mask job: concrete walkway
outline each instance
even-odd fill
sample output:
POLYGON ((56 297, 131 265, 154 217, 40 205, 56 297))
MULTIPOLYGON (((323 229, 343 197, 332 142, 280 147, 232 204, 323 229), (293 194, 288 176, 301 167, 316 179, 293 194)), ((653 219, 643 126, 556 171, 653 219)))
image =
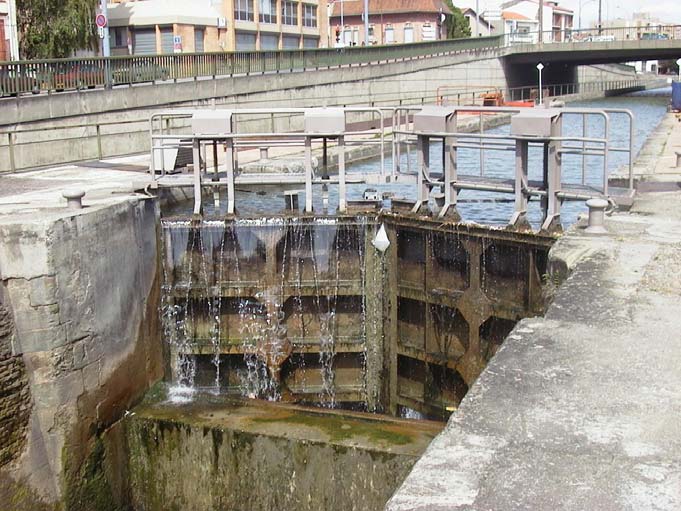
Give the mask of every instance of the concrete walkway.
MULTIPOLYGON (((633 174, 638 189, 642 191, 666 191, 681 190, 681 168, 676 168, 676 152, 681 150, 681 116, 668 112, 655 129, 640 151, 634 164, 633 174)), ((609 182, 616 186, 628 186, 628 170, 624 168, 610 175, 609 182)))
MULTIPOLYGON (((442 434, 435 439, 386 508, 391 511, 414 510, 681 510, 681 192, 641 194, 629 213, 612 215, 607 222, 608 234, 594 237, 577 228, 565 235, 551 251, 554 278, 569 274, 569 278, 561 284, 545 317, 521 321, 470 391, 442 434)), ((662 174, 668 181, 681 181, 681 175, 668 171, 669 161, 665 155, 651 169, 651 180, 662 174)), ((667 153, 681 140, 681 124, 675 121, 662 142, 667 153)))

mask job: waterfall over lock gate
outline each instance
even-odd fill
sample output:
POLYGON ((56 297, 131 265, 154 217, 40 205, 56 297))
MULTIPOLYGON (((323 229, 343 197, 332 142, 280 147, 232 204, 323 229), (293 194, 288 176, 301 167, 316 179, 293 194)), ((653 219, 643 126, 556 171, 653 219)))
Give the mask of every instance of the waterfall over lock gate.
MULTIPOLYGON (((366 228, 369 220, 364 216, 349 220, 276 218, 225 220, 163 220, 163 233, 165 249, 162 307, 163 331, 169 353, 170 374, 175 394, 181 398, 199 388, 253 398, 314 403, 334 408, 341 402, 360 409, 371 409, 367 393, 377 394, 368 388, 367 371, 366 228)), ((372 321, 381 321, 382 311, 374 311, 372 321)))

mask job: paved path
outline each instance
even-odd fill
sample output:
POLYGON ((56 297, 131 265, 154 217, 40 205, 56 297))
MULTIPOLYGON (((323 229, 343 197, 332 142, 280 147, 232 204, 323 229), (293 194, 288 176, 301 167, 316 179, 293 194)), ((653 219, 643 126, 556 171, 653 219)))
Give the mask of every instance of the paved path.
MULTIPOLYGON (((641 194, 629 213, 615 214, 607 220, 608 235, 593 237, 576 228, 558 242, 550 254, 558 276, 568 267, 571 275, 558 289, 545 317, 521 320, 440 434, 387 505, 389 511, 416 510, 681 510, 681 192, 641 194)), ((651 178, 662 175, 671 181, 681 176, 669 171, 667 155, 681 139, 681 123, 675 122, 663 142, 664 155, 651 169, 651 178)))

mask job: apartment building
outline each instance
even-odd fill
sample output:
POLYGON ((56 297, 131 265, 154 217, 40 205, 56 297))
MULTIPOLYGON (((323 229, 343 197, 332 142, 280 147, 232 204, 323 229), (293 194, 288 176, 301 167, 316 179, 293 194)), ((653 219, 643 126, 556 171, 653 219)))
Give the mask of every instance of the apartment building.
MULTIPOLYGON (((543 38, 544 42, 557 41, 562 41, 570 36, 571 31, 573 27, 573 21, 574 15, 572 10, 561 7, 557 1, 543 1, 543 13, 541 26, 544 33, 543 38)), ((515 16, 521 27, 522 31, 528 30, 535 31, 539 29, 539 2, 536 0, 512 0, 501 4, 502 10, 507 13, 507 16, 515 16), (528 27, 528 23, 526 20, 536 21, 536 26, 528 27)), ((515 28, 517 24, 513 23, 509 24, 509 20, 505 19, 504 27, 507 34, 509 28, 515 28)))
POLYGON ((326 47, 328 42, 327 1, 322 0, 154 0, 115 1, 108 6, 112 55, 181 53, 192 52, 266 50, 326 47))
POLYGON ((331 4, 330 23, 334 39, 333 43, 337 46, 406 43, 436 40, 444 38, 445 29, 442 23, 442 13, 450 12, 445 4, 438 0, 369 0, 369 42, 365 41, 364 21, 363 17, 364 7, 364 0, 337 0, 331 4))
POLYGON ((0 0, 0 61, 11 60, 19 60, 19 53, 16 19, 16 7, 15 0, 0 0))

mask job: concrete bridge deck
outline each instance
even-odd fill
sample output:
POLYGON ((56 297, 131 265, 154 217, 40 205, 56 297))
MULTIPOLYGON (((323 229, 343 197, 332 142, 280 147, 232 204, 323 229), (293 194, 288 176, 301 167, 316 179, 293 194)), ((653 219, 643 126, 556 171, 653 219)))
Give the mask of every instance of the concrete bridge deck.
MULTIPOLYGON (((628 214, 613 214, 607 221, 608 234, 594 238, 577 227, 559 241, 551 252, 552 280, 570 274, 559 288, 545 317, 520 321, 468 394, 442 434, 438 436, 385 508, 390 511, 415 510, 654 510, 675 510, 681 508, 681 296, 681 191, 641 194, 628 214)), ((667 152, 681 141, 681 126, 672 116, 672 131, 660 134, 662 157, 649 170, 648 181, 656 181, 662 174, 667 184, 681 182, 681 171, 671 172, 667 152)))

